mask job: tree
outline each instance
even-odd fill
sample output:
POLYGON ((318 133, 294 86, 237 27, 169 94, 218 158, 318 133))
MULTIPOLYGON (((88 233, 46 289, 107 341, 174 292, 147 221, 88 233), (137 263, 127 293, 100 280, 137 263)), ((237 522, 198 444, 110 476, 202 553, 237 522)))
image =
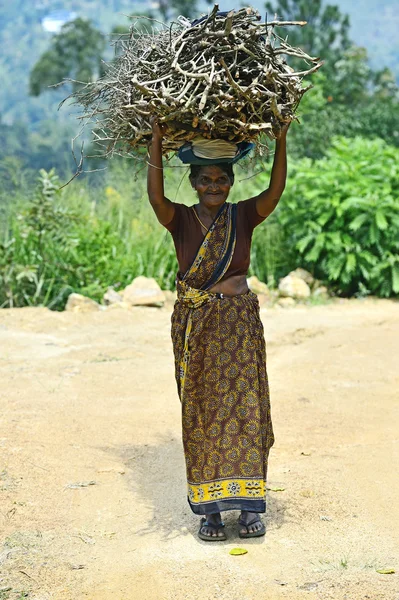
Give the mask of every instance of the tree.
POLYGON ((48 87, 56 84, 65 79, 70 78, 74 80, 73 86, 74 90, 79 86, 79 82, 89 82, 101 73, 101 58, 105 49, 106 41, 105 35, 95 28, 89 21, 79 18, 64 25, 59 33, 53 37, 50 47, 39 59, 32 69, 30 76, 30 95, 38 96, 48 87))
MULTIPOLYGON (((276 0, 275 4, 268 1, 264 4, 269 12, 267 19, 271 20, 276 13, 280 20, 307 20, 307 25, 302 28, 296 27, 289 30, 288 37, 291 45, 303 48, 308 54, 320 57, 326 61, 325 71, 333 68, 334 62, 340 58, 343 52, 351 46, 351 42, 349 38, 349 30, 350 24, 348 15, 343 15, 337 6, 328 5, 324 6, 321 0, 276 0)), ((287 33, 286 27, 280 34, 285 37, 287 33)))
MULTIPOLYGON (((198 1, 196 0, 160 0, 159 5, 159 10, 164 21, 170 20, 171 16, 176 17, 182 15, 190 19, 195 18, 199 14, 198 1)), ((213 4, 213 0, 206 0, 208 5, 213 4)))
MULTIPOLYGON (((348 36, 349 20, 348 15, 343 15, 336 6, 322 5, 321 0, 275 0, 275 3, 268 1, 265 6, 270 13, 269 20, 276 13, 278 17, 284 20, 305 20, 309 23, 302 28, 296 27, 288 30, 288 38, 291 44, 299 46, 312 55, 320 56, 325 62, 324 67, 310 78, 316 89, 305 95, 298 109, 298 114, 302 122, 301 126, 293 125, 291 132, 291 151, 297 156, 307 156, 311 158, 321 158, 327 151, 334 135, 352 137, 360 135, 370 137, 380 137, 389 143, 397 146, 399 141, 398 90, 391 72, 387 68, 374 73, 370 66, 366 49, 353 45, 348 36)), ((284 37, 287 33, 286 27, 280 35, 284 37)), ((299 66, 297 61, 293 66, 299 66)))

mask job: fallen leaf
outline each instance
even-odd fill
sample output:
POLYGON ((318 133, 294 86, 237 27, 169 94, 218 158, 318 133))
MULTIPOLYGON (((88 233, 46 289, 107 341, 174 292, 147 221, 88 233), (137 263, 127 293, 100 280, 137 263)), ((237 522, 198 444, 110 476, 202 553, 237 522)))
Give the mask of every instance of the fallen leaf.
POLYGON ((393 569, 377 569, 377 572, 381 574, 394 574, 396 571, 393 569))
POLYGON ((242 548, 234 548, 230 550, 229 554, 232 555, 243 555, 249 552, 247 551, 249 550, 242 548))
POLYGON ((285 488, 281 487, 267 487, 266 489, 269 491, 278 492, 285 491, 285 488))

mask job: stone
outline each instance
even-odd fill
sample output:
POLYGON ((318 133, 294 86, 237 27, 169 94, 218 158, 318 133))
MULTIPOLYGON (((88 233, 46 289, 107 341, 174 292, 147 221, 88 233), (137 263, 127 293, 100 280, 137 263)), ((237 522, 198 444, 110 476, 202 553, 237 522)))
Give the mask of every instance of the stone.
POLYGON ((303 280, 304 281, 310 286, 314 285, 315 279, 311 273, 302 268, 298 268, 288 274, 303 280))
POLYGON ((270 297, 270 296, 263 294, 257 294, 258 298, 259 305, 262 307, 267 304, 269 303, 270 297))
POLYGON ((165 297, 165 300, 167 304, 174 304, 177 299, 177 293, 176 291, 164 290, 163 293, 165 297))
POLYGON ((294 276, 290 274, 282 279, 280 281, 278 288, 281 296, 286 297, 297 299, 306 299, 310 297, 311 291, 309 285, 302 279, 298 277, 294 276))
POLYGON ((256 294, 269 295, 270 293, 267 284, 261 281, 255 276, 252 276, 247 279, 247 284, 250 290, 256 294))
POLYGON ((281 297, 277 303, 277 305, 283 308, 288 308, 296 306, 296 303, 294 299, 290 297, 283 297, 282 299, 281 297))
POLYGON ((320 286, 313 290, 312 295, 313 297, 318 298, 328 298, 330 295, 328 290, 327 287, 320 285, 320 286))
POLYGON ((155 279, 141 276, 134 279, 132 283, 121 292, 123 298, 123 302, 128 304, 131 306, 151 306, 160 307, 164 306, 166 299, 164 294, 155 279))
POLYGON ((123 300, 122 296, 111 287, 108 287, 107 292, 104 294, 103 299, 104 304, 108 306, 117 303, 121 303, 123 300))
POLYGON ((107 310, 118 310, 116 309, 126 310, 130 309, 131 305, 126 302, 122 302, 124 301, 120 302, 116 302, 107 306, 107 310))
POLYGON ((80 294, 73 293, 69 295, 65 310, 76 313, 85 312, 89 312, 101 310, 101 305, 89 298, 80 294))

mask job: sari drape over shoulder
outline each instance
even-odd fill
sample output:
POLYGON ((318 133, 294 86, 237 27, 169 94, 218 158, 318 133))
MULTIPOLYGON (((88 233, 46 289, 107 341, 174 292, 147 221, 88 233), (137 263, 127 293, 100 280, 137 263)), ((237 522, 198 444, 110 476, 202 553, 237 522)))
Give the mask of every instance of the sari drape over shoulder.
POLYGON ((182 408, 183 442, 186 463, 189 505, 195 514, 210 514, 226 510, 247 510, 253 512, 266 512, 265 498, 268 456, 274 440, 271 418, 263 326, 260 319, 258 297, 250 291, 245 294, 228 297, 208 291, 222 279, 230 265, 236 243, 237 205, 225 203, 221 208, 203 241, 191 266, 177 281, 178 298, 172 316, 172 336, 177 386, 182 408))

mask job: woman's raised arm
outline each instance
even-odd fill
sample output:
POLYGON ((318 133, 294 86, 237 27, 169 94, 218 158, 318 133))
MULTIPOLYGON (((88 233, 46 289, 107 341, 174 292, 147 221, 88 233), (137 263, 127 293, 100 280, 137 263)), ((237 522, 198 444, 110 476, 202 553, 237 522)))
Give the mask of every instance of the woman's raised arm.
POLYGON ((161 127, 155 118, 152 122, 152 139, 149 151, 147 181, 147 190, 150 202, 160 223, 166 226, 173 218, 175 209, 173 203, 165 197, 164 192, 163 164, 162 161, 162 138, 163 136, 161 127))
POLYGON ((280 135, 276 142, 276 147, 270 181, 269 188, 259 194, 257 198, 256 208, 259 215, 266 217, 270 215, 276 207, 284 190, 286 181, 287 169, 286 144, 286 137, 290 122, 282 127, 280 135))

